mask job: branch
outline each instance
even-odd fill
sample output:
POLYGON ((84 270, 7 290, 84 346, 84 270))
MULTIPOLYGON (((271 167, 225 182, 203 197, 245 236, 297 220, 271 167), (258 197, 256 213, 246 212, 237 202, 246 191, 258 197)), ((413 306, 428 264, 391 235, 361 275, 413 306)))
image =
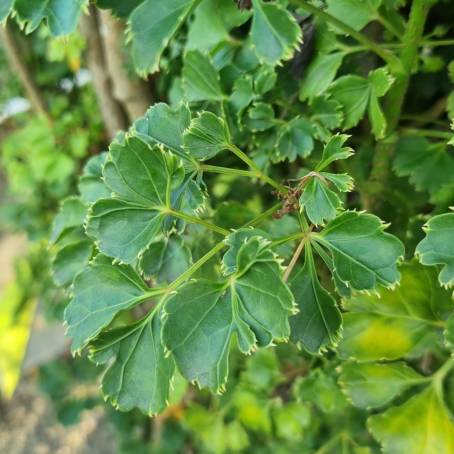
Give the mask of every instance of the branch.
POLYGON ((90 71, 94 88, 98 103, 106 130, 110 138, 113 138, 119 130, 123 130, 127 128, 128 124, 125 113, 120 105, 113 95, 112 83, 106 70, 107 64, 104 53, 102 39, 99 32, 98 14, 96 8, 91 4, 88 9, 89 15, 82 15, 80 22, 80 28, 87 41, 87 57, 88 67, 90 71))
POLYGON ((364 47, 373 52, 392 67, 395 68, 399 68, 401 64, 398 58, 394 54, 368 38, 363 34, 359 32, 330 14, 316 7, 304 0, 291 0, 291 3, 309 12, 315 16, 343 31, 345 33, 353 38, 360 43, 364 45, 364 47))
POLYGON ((381 207, 383 200, 383 193, 388 185, 388 181, 390 164, 394 151, 395 141, 392 137, 397 128, 401 116, 404 99, 408 89, 411 73, 418 54, 418 49, 420 45, 423 35, 425 23, 430 6, 428 0, 413 0, 410 15, 402 42, 401 59, 403 71, 394 73, 395 81, 390 91, 385 100, 385 113, 387 121, 387 138, 377 144, 374 156, 369 182, 369 194, 366 194, 366 208, 376 210, 381 207))
POLYGON ((123 45, 125 28, 123 22, 116 18, 107 10, 99 10, 99 17, 104 53, 106 60, 108 73, 112 82, 113 95, 119 103, 121 103, 129 118, 130 122, 143 115, 152 103, 152 97, 148 85, 144 80, 140 79, 129 73, 126 66, 127 56, 124 51, 123 45))
POLYGON ((21 57, 23 53, 19 47, 9 22, 5 23, 4 27, 0 26, 0 37, 8 59, 12 68, 19 78, 33 109, 44 118, 51 123, 51 118, 45 105, 45 102, 36 84, 28 67, 21 57))
POLYGON ((235 145, 233 144, 229 144, 228 149, 233 152, 236 156, 249 166, 254 173, 256 177, 267 183, 276 189, 280 192, 285 194, 289 191, 285 186, 281 184, 262 172, 259 167, 255 164, 253 160, 249 158, 246 154, 235 145))
MULTIPOLYGON (((208 261, 213 257, 225 247, 227 246, 224 240, 219 242, 209 251, 197 261, 175 280, 165 289, 167 293, 174 291, 176 289, 187 280, 200 268, 208 261)), ((259 225, 268 217, 278 210, 281 205, 280 203, 275 205, 269 209, 265 212, 261 214, 251 221, 240 227, 240 228, 251 227, 255 227, 259 225)), ((228 235, 231 232, 226 231, 228 235)))

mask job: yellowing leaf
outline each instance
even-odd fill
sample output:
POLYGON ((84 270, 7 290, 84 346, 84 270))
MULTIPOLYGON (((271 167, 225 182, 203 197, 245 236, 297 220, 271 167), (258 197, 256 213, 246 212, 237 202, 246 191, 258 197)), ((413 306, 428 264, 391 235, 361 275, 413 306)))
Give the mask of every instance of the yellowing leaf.
POLYGON ((430 386, 422 392, 411 398, 400 406, 391 408, 382 414, 370 417, 368 423, 369 428, 373 435, 382 445, 384 453, 406 453, 417 454, 450 453, 454 452, 454 423, 451 415, 434 387, 430 386))

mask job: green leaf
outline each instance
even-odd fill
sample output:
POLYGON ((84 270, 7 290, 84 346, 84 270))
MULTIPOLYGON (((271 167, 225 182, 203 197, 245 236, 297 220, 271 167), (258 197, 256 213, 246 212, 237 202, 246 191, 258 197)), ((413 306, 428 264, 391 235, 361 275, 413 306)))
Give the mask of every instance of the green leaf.
POLYGON ((183 76, 183 87, 185 92, 186 98, 189 102, 204 101, 220 101, 224 99, 219 76, 209 57, 196 50, 186 52, 184 59, 183 76))
POLYGON ((265 65, 260 67, 254 77, 254 90, 256 94, 262 96, 266 93, 270 91, 275 85, 277 81, 277 75, 274 69, 265 65))
POLYGON ((254 12, 251 30, 251 37, 255 52, 258 58, 263 62, 273 66, 277 64, 282 60, 289 60, 293 55, 301 40, 301 31, 293 16, 278 3, 266 3, 261 0, 253 0, 253 8, 254 12))
POLYGON ((248 116, 245 122, 248 127, 254 132, 267 130, 275 125, 275 115, 273 107, 269 104, 258 102, 253 105, 248 111, 248 116))
POLYGON ((439 277, 439 281, 442 286, 449 287, 454 285, 454 213, 447 213, 441 215, 435 216, 428 221, 424 228, 426 236, 418 245, 415 253, 421 263, 425 265, 443 265, 439 277))
POLYGON ((175 236, 164 239, 158 242, 152 242, 144 252, 140 259, 139 267, 146 278, 149 279, 155 276, 157 283, 170 283, 180 276, 192 263, 191 251, 184 243, 181 237, 175 236))
POLYGON ((370 98, 369 105, 368 113, 372 128, 372 131, 376 139, 383 139, 385 136, 387 125, 386 118, 382 110, 379 102, 377 97, 372 93, 370 98))
POLYGON ((368 76, 368 79, 371 84, 372 92, 377 98, 382 97, 388 92, 395 80, 386 67, 381 67, 383 68, 378 68, 370 72, 368 76))
POLYGON ((377 18, 377 10, 381 3, 381 0, 363 0, 359 1, 355 0, 327 0, 328 6, 326 12, 340 20, 356 30, 360 30, 365 27, 368 23, 377 18))
POLYGON ((353 155, 353 150, 349 147, 345 147, 343 146, 350 136, 343 134, 336 134, 330 138, 324 147, 321 162, 317 165, 316 170, 318 171, 322 170, 332 163, 338 160, 343 160, 348 158, 353 155))
POLYGON ((338 339, 342 322, 342 317, 334 299, 329 292, 320 285, 313 262, 312 253, 306 250, 306 259, 303 267, 299 267, 292 273, 289 283, 299 310, 298 314, 290 318, 291 332, 291 340, 296 343, 301 343, 308 352, 316 353, 330 345, 335 345, 338 339))
POLYGON ((57 36, 66 35, 73 32, 76 27, 84 0, 15 0, 14 7, 20 21, 26 24, 25 33, 30 33, 37 29, 41 22, 45 20, 48 27, 53 36, 57 36))
POLYGON ((282 439, 296 442, 302 440, 305 432, 305 428, 309 426, 311 415, 310 407, 297 402, 288 402, 290 403, 273 408, 273 418, 276 429, 277 436, 282 439))
POLYGON ((79 197, 71 196, 62 201, 59 212, 53 222, 50 237, 50 242, 54 243, 61 239, 63 235, 73 228, 82 226, 85 219, 87 209, 86 207, 79 197))
POLYGON ((227 380, 228 370, 228 355, 231 337, 235 329, 234 323, 232 319, 232 311, 228 297, 223 296, 225 285, 203 280, 198 280, 184 285, 167 303, 165 307, 166 318, 164 323, 163 336, 163 342, 171 352, 180 371, 186 379, 199 382, 199 386, 207 386, 216 391, 220 390, 227 380))
POLYGON ((161 342, 161 323, 159 315, 155 315, 135 324, 103 332, 95 341, 90 344, 90 356, 95 361, 109 364, 102 378, 102 390, 105 398, 117 408, 123 411, 129 411, 137 407, 144 413, 150 416, 157 414, 165 409, 168 401, 170 384, 174 371, 174 364, 171 358, 166 357, 161 342))
POLYGON ((93 247, 91 242, 87 241, 82 241, 80 242, 68 244, 58 251, 52 264, 52 271, 53 277, 56 283, 61 286, 65 286, 71 284, 75 276, 81 271, 86 268, 93 253, 93 247))
POLYGON ((427 379, 413 370, 403 362, 398 362, 386 364, 367 363, 361 364, 350 362, 342 365, 339 381, 345 393, 356 407, 363 408, 375 408, 385 406, 408 388, 417 384, 423 383, 427 379))
POLYGON ((65 311, 65 321, 68 325, 67 334, 73 338, 72 351, 78 352, 100 333, 102 329, 109 325, 113 319, 119 312, 130 308, 152 296, 148 287, 131 267, 124 265, 112 265, 106 257, 97 256, 93 263, 87 268, 76 276, 73 286, 73 296, 65 311))
MULTIPOLYGON (((267 346, 274 340, 286 340, 290 334, 288 316, 292 313, 294 301, 291 292, 282 280, 282 271, 274 256, 265 245, 263 238, 254 236, 239 244, 238 240, 245 237, 236 236, 231 247, 236 253, 234 272, 224 282, 213 282, 202 279, 185 284, 169 300, 164 307, 166 315, 163 332, 163 342, 172 354, 181 373, 189 380, 198 382, 199 386, 207 386, 215 391, 223 391, 228 373, 228 357, 232 335, 236 333, 240 350, 244 353, 249 353, 259 346, 267 346)), ((234 258, 231 253, 226 261, 230 262, 234 258)))
POLYGON ((309 121, 303 118, 296 117, 282 126, 279 132, 277 146, 281 160, 287 159, 292 163, 299 156, 303 158, 308 156, 312 151, 314 146, 313 137, 312 139, 313 132, 312 127, 309 121))
POLYGON ((188 35, 188 39, 186 45, 187 50, 197 49, 198 50, 209 51, 217 44, 231 39, 229 33, 231 29, 240 26, 250 18, 251 12, 246 10, 240 11, 233 2, 226 2, 223 0, 203 0, 196 9, 194 15, 194 19, 190 25, 188 35))
POLYGON ((299 199, 300 209, 305 211, 307 216, 312 223, 316 225, 324 225, 326 221, 330 221, 336 217, 338 210, 342 207, 342 202, 336 193, 329 189, 320 174, 316 174, 311 177, 309 173, 308 178, 308 183, 304 186, 303 191, 299 199))
POLYGON ((320 410, 325 413, 329 413, 341 410, 346 406, 346 401, 341 391, 334 378, 320 369, 312 369, 306 377, 300 378, 295 382, 294 389, 295 396, 304 403, 308 401, 315 403, 320 410))
POLYGON ((4 21, 8 16, 10 12, 13 5, 14 0, 0 0, 0 23, 4 21))
POLYGON ((184 148, 186 152, 197 159, 204 161, 212 158, 222 151, 226 149, 230 143, 230 136, 226 122, 222 118, 218 117, 212 113, 203 111, 199 116, 193 119, 189 127, 184 134, 184 148))
POLYGON ((239 118, 246 107, 248 107, 254 98, 253 78, 249 75, 243 75, 235 80, 230 98, 230 103, 233 107, 239 118))
POLYGON ((78 187, 83 201, 88 204, 93 203, 101 198, 105 198, 110 196, 110 191, 102 180, 102 170, 107 158, 108 152, 103 152, 89 159, 84 167, 84 169, 79 181, 78 187))
POLYGON ((451 314, 447 319, 445 322, 445 327, 443 332, 445 344, 450 350, 454 350, 454 314, 451 314))
POLYGON ((344 317, 344 335, 339 345, 339 355, 343 358, 354 358, 362 361, 400 358, 411 353, 423 345, 427 336, 436 334, 435 327, 442 327, 442 321, 452 307, 452 301, 449 292, 437 286, 435 270, 431 270, 415 263, 402 265, 401 270, 401 285, 393 289, 381 289, 379 295, 358 295, 345 301, 345 309, 349 311, 344 317))
POLYGON ((445 145, 439 143, 431 144, 426 138, 418 136, 405 136, 400 139, 396 145, 395 152, 395 158, 393 164, 393 169, 398 176, 405 176, 409 177, 409 181, 419 190, 426 190, 433 195, 445 185, 452 183, 452 176, 454 173, 454 158, 450 156, 445 145))
POLYGON ((336 74, 342 63, 345 54, 341 52, 335 52, 330 54, 320 53, 312 60, 307 69, 300 89, 299 95, 301 100, 309 99, 311 101, 318 96, 324 94, 335 78, 336 74))
POLYGON ((151 145, 160 144, 182 157, 185 155, 183 148, 183 133, 189 126, 191 119, 191 114, 187 105, 182 104, 177 108, 173 109, 164 103, 157 103, 150 107, 144 116, 134 122, 134 133, 143 140, 151 145))
POLYGON ((125 263, 132 263, 137 257, 153 240, 162 229, 166 214, 162 211, 170 208, 172 192, 182 185, 184 176, 184 171, 179 160, 170 154, 157 147, 153 148, 135 137, 129 137, 123 145, 115 143, 110 147, 109 158, 104 167, 104 178, 106 184, 114 194, 114 198, 98 200, 91 208, 89 213, 86 231, 89 236, 95 238, 100 251, 125 263))
POLYGON ((372 434, 382 445, 384 453, 448 453, 454 451, 454 427, 451 416, 440 395, 433 386, 429 386, 422 392, 414 396, 400 406, 391 408, 384 413, 370 417, 368 421, 368 426, 372 434))
POLYGON ((325 127, 331 130, 337 128, 341 125, 343 119, 343 115, 341 109, 341 105, 336 101, 332 99, 328 99, 322 96, 319 96, 314 99, 312 103, 312 113, 311 120, 319 123, 325 127))
POLYGON ((344 131, 357 125, 364 115, 370 99, 371 90, 371 86, 368 80, 359 76, 353 75, 347 75, 339 78, 332 84, 329 90, 333 98, 343 106, 344 120, 344 131))
POLYGON ((314 238, 331 251, 338 276, 350 287, 357 290, 368 290, 375 289, 378 284, 387 287, 394 287, 398 282, 400 277, 397 267, 398 260, 403 256, 404 248, 402 244, 396 237, 384 232, 385 226, 378 217, 370 214, 349 211, 340 215, 328 224, 322 232, 314 238), (373 255, 369 251, 374 251, 373 255))
POLYGON ((127 18, 137 6, 141 4, 145 0, 130 0, 126 1, 122 0, 96 0, 96 6, 102 9, 107 9, 111 10, 114 15, 121 18, 127 18))
POLYGON ((141 75, 144 75, 158 71, 160 58, 172 37, 176 34, 195 4, 195 0, 167 0, 163 2, 160 0, 146 0, 135 8, 130 17, 129 24, 129 32, 132 39, 132 55, 136 69, 141 75))

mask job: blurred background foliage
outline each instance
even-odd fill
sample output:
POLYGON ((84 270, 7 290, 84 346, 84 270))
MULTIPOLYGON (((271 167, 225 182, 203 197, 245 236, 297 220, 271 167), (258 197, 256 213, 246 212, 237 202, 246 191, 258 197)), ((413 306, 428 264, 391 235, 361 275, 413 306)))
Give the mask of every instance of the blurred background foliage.
MULTIPOLYGON (((59 321, 68 297, 52 280, 50 271, 53 253, 47 242, 52 222, 63 198, 77 192, 77 180, 88 159, 106 149, 114 132, 124 129, 155 100, 177 105, 182 99, 181 72, 184 48, 225 49, 217 54, 220 59, 236 48, 235 36, 244 37, 242 20, 230 24, 234 37, 226 42, 225 23, 208 30, 213 33, 201 36, 197 31, 203 29, 185 25, 165 52, 159 74, 141 80, 135 75, 129 53, 125 52, 122 64, 130 90, 142 93, 141 99, 125 100, 115 92, 115 73, 110 72, 109 92, 100 91, 93 45, 93 32, 100 33, 101 22, 94 26, 83 19, 80 28, 69 36, 53 38, 44 24, 25 36, 13 21, 9 22, 8 31, 22 62, 37 100, 32 102, 23 80, 0 45, 0 172, 0 233, 3 239, 14 233, 26 234, 27 251, 14 262, 14 279, 1 287, 0 302, 0 399, 10 399, 20 378, 30 332, 37 320, 59 321)), ((100 407, 114 429, 118 451, 124 453, 228 452, 277 453, 316 452, 320 454, 379 452, 379 446, 366 429, 367 410, 350 405, 338 382, 339 374, 334 352, 312 356, 289 344, 261 351, 250 357, 231 354, 231 383, 224 395, 218 396, 199 390, 176 377, 170 407, 162 414, 151 420, 137 411, 120 413, 104 403, 98 389, 99 371, 87 358, 71 357, 65 345, 62 352, 24 374, 25 379, 34 381, 49 399, 60 422, 65 425, 76 424, 85 411, 100 407)), ((391 175, 390 187, 396 188, 384 202, 385 219, 394 219, 391 230, 400 237, 407 236, 409 255, 422 234, 418 232, 425 219, 417 213, 444 212, 453 200, 453 186, 431 193, 428 186, 411 187, 404 171, 391 175)), ((454 107, 452 88, 454 52, 452 46, 421 54, 419 74, 411 81, 407 112, 426 112, 429 124, 436 123, 448 111, 453 117, 454 107), (442 106, 432 105, 437 98, 445 100, 442 106)), ((226 227, 242 224, 262 211, 264 202, 257 194, 245 200, 249 183, 234 185, 229 175, 210 176, 212 191, 219 206, 215 214, 216 224, 226 227)), ((408 349, 397 352, 395 358, 406 356, 421 370, 432 371, 438 359, 447 356, 435 339, 411 339, 408 349)), ((277 69, 279 79, 290 83, 278 85, 269 101, 279 104, 278 94, 288 103, 304 64, 296 59, 277 69)), ((352 160, 351 170, 361 185, 372 151, 372 140, 362 133, 360 126, 351 141, 360 151, 352 160)), ((440 2, 430 17, 427 27, 436 36, 451 37, 454 12, 447 2, 440 2)), ((239 73, 253 61, 248 47, 238 57, 239 69, 226 64, 222 74, 225 85, 231 90, 239 73)), ((389 343, 391 331, 380 331, 376 326, 387 327, 387 320, 371 312, 376 323, 363 328, 371 340, 381 336, 384 345, 389 343)), ((341 76, 364 64, 357 56, 351 55, 340 71, 341 76)), ((345 358, 360 354, 362 345, 343 344, 345 358)), ((448 380, 447 405, 454 410, 454 376, 448 380)), ((344 329, 355 333, 358 314, 352 313, 344 329)), ((359 206, 361 194, 353 193, 349 206, 359 206)), ((280 171, 285 175, 295 162, 280 163, 280 171)), ((417 125, 423 120, 408 115, 408 124, 417 125)), ((264 145, 269 137, 265 133, 255 136, 264 145)), ((268 163, 269 157, 254 156, 258 162, 268 163)), ((123 37, 123 23, 114 39, 123 37)), ((407 392, 397 400, 402 403, 412 392, 407 392)), ((374 36, 377 32, 373 24, 367 32, 374 36)), ((203 26, 204 13, 195 17, 203 26)), ((126 46, 121 38, 120 51, 126 46)))

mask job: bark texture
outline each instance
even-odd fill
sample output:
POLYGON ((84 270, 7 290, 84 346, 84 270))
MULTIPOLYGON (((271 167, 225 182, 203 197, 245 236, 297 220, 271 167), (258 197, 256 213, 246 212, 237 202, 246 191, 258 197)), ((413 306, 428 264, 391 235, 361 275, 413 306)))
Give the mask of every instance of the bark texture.
POLYGON ((17 75, 20 80, 29 101, 34 111, 41 115, 49 121, 51 120, 45 104, 45 102, 37 86, 25 61, 21 58, 22 52, 15 38, 11 25, 7 22, 4 26, 0 26, 0 35, 2 44, 11 67, 17 75))
POLYGON ((102 37, 107 66, 112 82, 113 94, 116 100, 120 103, 127 114, 130 122, 131 122, 144 114, 152 102, 151 92, 146 81, 138 78, 126 67, 127 56, 124 50, 124 39, 125 31, 124 22, 116 18, 107 10, 100 10, 99 14, 102 37))
POLYGON ((115 97, 113 93, 113 84, 109 75, 102 37, 100 33, 100 23, 97 10, 92 4, 89 8, 89 14, 81 17, 80 24, 81 30, 87 41, 87 65, 92 77, 92 81, 98 101, 106 131, 111 139, 118 131, 127 129, 128 124, 127 117, 121 105, 115 97))

